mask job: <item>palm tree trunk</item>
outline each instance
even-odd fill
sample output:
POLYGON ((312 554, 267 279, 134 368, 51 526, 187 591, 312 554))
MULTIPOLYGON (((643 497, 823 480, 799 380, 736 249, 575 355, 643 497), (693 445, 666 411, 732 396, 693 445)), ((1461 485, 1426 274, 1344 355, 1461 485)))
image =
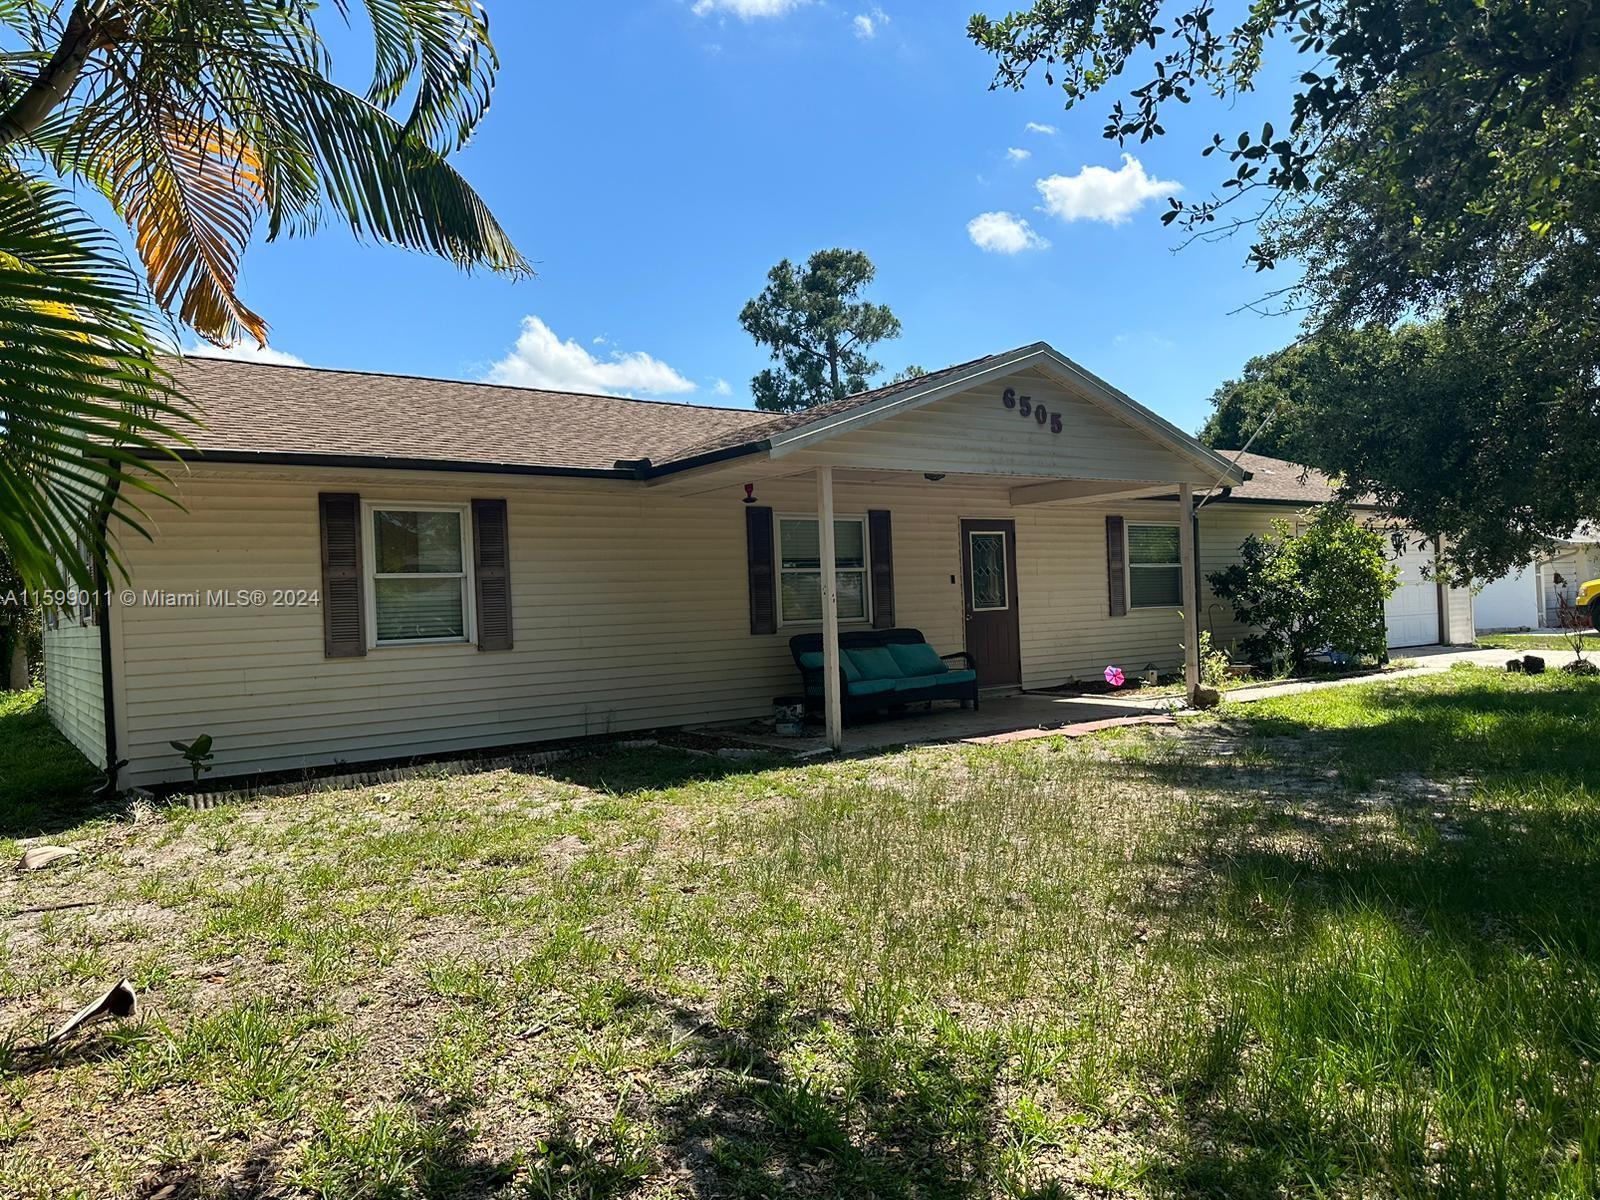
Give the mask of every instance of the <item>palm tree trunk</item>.
POLYGON ((87 59, 100 43, 101 34, 92 24, 88 11, 81 1, 72 8, 61 42, 26 90, 0 117, 0 147, 29 138, 51 112, 63 103, 77 82, 87 59))

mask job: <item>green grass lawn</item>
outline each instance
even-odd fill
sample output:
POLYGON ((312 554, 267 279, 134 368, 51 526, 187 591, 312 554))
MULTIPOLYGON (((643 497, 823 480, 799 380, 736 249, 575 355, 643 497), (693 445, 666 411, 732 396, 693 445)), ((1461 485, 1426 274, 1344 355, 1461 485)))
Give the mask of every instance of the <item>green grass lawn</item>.
MULTIPOLYGON (((1557 633, 1505 633, 1501 634, 1482 634, 1477 637, 1476 644, 1481 648, 1529 651, 1534 650, 1572 650, 1571 638, 1557 633)), ((1583 646, 1588 651, 1600 655, 1600 635, 1590 632, 1584 635, 1583 646)))
POLYGON ((100 773, 52 726, 46 712, 42 688, 21 692, 0 692, 0 835, 36 832, 71 820, 74 813, 81 812, 90 792, 100 781, 100 773))
POLYGON ((52 871, 0 881, 0 1196, 188 1196, 442 1197, 1083 1196, 1588 1197, 1600 1181, 1600 744, 1593 735, 1600 680, 1461 670, 1263 701, 1171 727, 991 748, 924 748, 828 765, 743 764, 652 748, 528 771, 434 778, 204 812, 142 811, 53 835, 85 853, 52 871), (144 1015, 46 1056, 27 1049, 59 1018, 122 972, 141 989, 144 1015))

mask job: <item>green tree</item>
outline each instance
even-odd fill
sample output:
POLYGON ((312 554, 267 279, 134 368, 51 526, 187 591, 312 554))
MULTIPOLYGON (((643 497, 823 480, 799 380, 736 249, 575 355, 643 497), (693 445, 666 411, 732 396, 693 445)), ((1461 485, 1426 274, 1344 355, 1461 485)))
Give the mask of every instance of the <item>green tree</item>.
POLYGON ((876 343, 900 336, 901 324, 888 307, 860 300, 861 293, 875 278, 875 268, 864 252, 830 248, 812 254, 802 269, 785 259, 769 271, 767 286, 740 311, 740 324, 761 345, 767 347, 780 368, 766 368, 751 380, 752 391, 757 409, 785 412, 801 410, 866 389, 870 378, 883 368, 867 354, 876 343))
POLYGON ((1243 379, 1225 384, 1212 400, 1216 407, 1200 436, 1214 446, 1236 449, 1269 411, 1276 414, 1255 448, 1319 468, 1336 479, 1345 498, 1375 502, 1418 533, 1444 543, 1444 561, 1457 582, 1493 578, 1533 558, 1600 510, 1600 411, 1573 402, 1564 354, 1545 340, 1515 338, 1468 323, 1437 322, 1331 331, 1249 363, 1243 379))
POLYGON ((1220 450, 1242 450, 1248 441, 1252 452, 1304 463, 1309 451, 1298 422, 1305 388, 1304 365, 1307 353, 1296 345, 1248 360, 1239 378, 1225 381, 1210 397, 1212 410, 1197 436, 1205 445, 1220 450))
POLYGON ((369 19, 376 62, 371 83, 360 95, 337 86, 312 0, 194 0, 157 4, 132 0, 12 0, 0 3, 0 386, 0 531, 22 576, 34 582, 61 582, 63 570, 87 586, 92 568, 74 550, 83 539, 100 561, 115 561, 113 529, 144 531, 138 496, 164 495, 164 476, 147 461, 180 440, 189 412, 158 359, 181 323, 211 341, 267 340, 267 323, 238 296, 238 270, 246 244, 259 228, 270 239, 309 232, 328 220, 349 226, 354 235, 512 274, 526 272, 527 262, 446 156, 464 144, 486 110, 497 64, 484 16, 471 0, 339 0, 336 12, 363 11, 369 19), (80 212, 58 180, 102 194, 128 228, 142 271, 129 267, 111 236, 80 212))
MULTIPOLYGON (((1453 537, 1464 557, 1493 564, 1535 530, 1555 530, 1575 509, 1596 518, 1592 429, 1600 400, 1600 5, 1536 0, 1408 0, 1365 6, 1334 0, 1264 0, 1221 22, 1211 1, 1115 0, 1076 4, 1040 0, 1004 18, 972 17, 969 35, 998 62, 994 86, 1021 88, 1035 71, 1062 88, 1068 107, 1136 75, 1111 105, 1105 135, 1119 142, 1160 137, 1168 105, 1207 95, 1226 103, 1254 89, 1268 63, 1297 79, 1277 121, 1227 137, 1215 135, 1203 153, 1230 163, 1216 191, 1192 204, 1173 200, 1162 218, 1204 238, 1239 230, 1251 233, 1250 260, 1263 269, 1293 258, 1304 268, 1300 280, 1276 292, 1285 307, 1306 313, 1309 333, 1327 347, 1407 319, 1440 322, 1440 336, 1491 375, 1486 382, 1448 371, 1461 390, 1440 396, 1416 390, 1351 398, 1355 417, 1376 417, 1430 464, 1420 470, 1377 448, 1359 455, 1373 485, 1408 513, 1432 514, 1423 531, 1453 537), (1449 433, 1439 454, 1410 436, 1426 429, 1449 433), (1469 432, 1445 429, 1446 417, 1466 417, 1469 432), (1491 536, 1502 519, 1518 532, 1510 539, 1491 536), (1471 403, 1488 398, 1490 415, 1474 414, 1471 403), (1470 488, 1479 517, 1463 509, 1470 488), (1401 394, 1421 411, 1400 412, 1401 394), (1486 441, 1489 425, 1508 436, 1486 441)), ((1372 369, 1381 334, 1357 345, 1359 370, 1372 369)))
POLYGON ((1240 647, 1256 662, 1286 662, 1297 673, 1304 670, 1315 655, 1327 649, 1355 658, 1381 659, 1387 649, 1384 602, 1397 586, 1397 574, 1384 558, 1384 536, 1358 523, 1343 504, 1320 505, 1303 533, 1296 534, 1290 522, 1275 519, 1270 536, 1251 535, 1240 548, 1240 561, 1207 577, 1215 596, 1232 605, 1237 620, 1257 630, 1240 647))

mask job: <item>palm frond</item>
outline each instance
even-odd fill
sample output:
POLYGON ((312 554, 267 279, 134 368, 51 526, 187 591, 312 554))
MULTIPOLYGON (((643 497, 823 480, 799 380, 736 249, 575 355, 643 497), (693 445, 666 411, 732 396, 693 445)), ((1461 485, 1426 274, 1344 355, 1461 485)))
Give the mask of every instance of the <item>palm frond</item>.
POLYGON ((184 441, 176 427, 187 420, 171 378, 160 368, 154 319, 138 280, 108 237, 53 184, 29 178, 9 163, 0 164, 0 534, 22 575, 36 585, 59 586, 68 580, 92 587, 92 560, 121 565, 104 518, 110 515, 126 530, 145 534, 136 502, 106 513, 117 490, 165 496, 165 475, 147 460, 184 441))
MULTIPOLYGON (((498 65, 483 8, 472 0, 365 0, 373 31, 376 58, 374 79, 366 98, 386 111, 399 102, 415 79, 416 95, 403 125, 406 136, 416 136, 440 152, 462 147, 488 107, 498 65)), ((348 11, 348 0, 338 0, 341 11, 348 11)))
POLYGON ((146 111, 146 97, 128 94, 119 109, 103 111, 104 121, 79 120, 55 147, 58 164, 69 163, 98 186, 129 225, 157 304, 177 311, 180 320, 214 343, 228 345, 247 335, 266 345, 267 323, 236 295, 240 263, 264 203, 259 160, 251 147, 224 125, 201 125, 178 107, 146 111))

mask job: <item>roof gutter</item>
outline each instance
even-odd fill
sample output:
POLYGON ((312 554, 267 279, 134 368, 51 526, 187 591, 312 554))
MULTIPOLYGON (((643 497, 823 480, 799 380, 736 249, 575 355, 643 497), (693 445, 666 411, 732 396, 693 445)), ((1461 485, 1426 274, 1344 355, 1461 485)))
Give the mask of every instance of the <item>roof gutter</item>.
MULTIPOLYGON (((98 614, 102 701, 103 736, 105 759, 103 794, 110 797, 117 792, 117 778, 123 762, 119 757, 114 680, 114 661, 112 638, 109 573, 102 563, 96 566, 97 584, 96 607, 98 614)), ((121 479, 117 477, 112 481, 96 514, 96 524, 102 544, 107 536, 110 515, 119 495, 121 479)))
POLYGON ((138 456, 155 461, 174 456, 186 462, 379 470, 426 471, 483 474, 506 474, 582 478, 637 478, 635 471, 616 468, 570 467, 530 464, 478 462, 385 456, 222 450, 203 451, 181 447, 173 451, 144 451, 138 456))
MULTIPOLYGON (((653 479, 770 450, 772 444, 770 438, 723 448, 657 465, 648 458, 637 460, 638 478, 653 479)), ((617 465, 621 468, 627 460, 619 460, 617 465)))

